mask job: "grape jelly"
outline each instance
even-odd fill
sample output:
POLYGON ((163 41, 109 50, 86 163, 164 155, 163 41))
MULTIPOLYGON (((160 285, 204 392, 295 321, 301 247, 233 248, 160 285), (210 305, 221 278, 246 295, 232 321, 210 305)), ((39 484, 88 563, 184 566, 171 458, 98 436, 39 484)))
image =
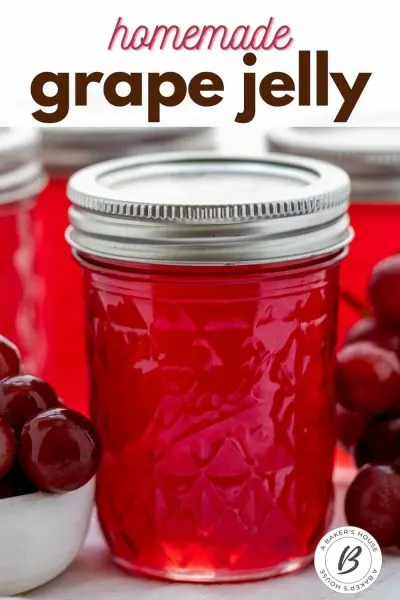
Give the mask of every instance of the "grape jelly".
POLYGON ((46 342, 41 315, 44 287, 42 274, 38 271, 37 251, 40 233, 33 216, 33 210, 37 196, 44 186, 45 179, 39 157, 39 137, 32 131, 13 128, 0 128, 0 237, 1 241, 0 264, 0 279, 2 291, 0 301, 0 333, 17 345, 21 353, 22 365, 25 370, 40 370, 46 350, 46 342))
POLYGON ((310 562, 317 543, 328 526, 332 507, 332 466, 336 438, 333 381, 339 266, 351 237, 347 216, 348 178, 341 170, 319 162, 271 157, 261 160, 177 154, 159 158, 115 161, 80 171, 69 183, 71 226, 66 234, 83 269, 92 416, 103 440, 103 461, 97 478, 97 503, 101 525, 115 562, 127 571, 166 579, 205 582, 252 580, 295 570, 310 562))

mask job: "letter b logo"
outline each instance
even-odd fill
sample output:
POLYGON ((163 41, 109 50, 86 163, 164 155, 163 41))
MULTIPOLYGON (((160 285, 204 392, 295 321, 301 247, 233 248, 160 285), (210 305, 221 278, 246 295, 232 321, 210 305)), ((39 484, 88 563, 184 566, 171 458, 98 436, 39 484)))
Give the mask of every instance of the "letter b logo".
POLYGON ((379 576, 382 564, 382 554, 378 544, 371 534, 360 528, 352 527, 352 529, 338 528, 326 533, 320 542, 315 552, 314 565, 318 576, 323 584, 332 591, 342 594, 353 594, 357 591, 369 588, 379 576))
POLYGON ((353 572, 358 568, 360 563, 358 559, 362 553, 362 546, 356 546, 351 549, 351 546, 346 546, 340 556, 338 567, 338 574, 342 575, 346 575, 353 572))

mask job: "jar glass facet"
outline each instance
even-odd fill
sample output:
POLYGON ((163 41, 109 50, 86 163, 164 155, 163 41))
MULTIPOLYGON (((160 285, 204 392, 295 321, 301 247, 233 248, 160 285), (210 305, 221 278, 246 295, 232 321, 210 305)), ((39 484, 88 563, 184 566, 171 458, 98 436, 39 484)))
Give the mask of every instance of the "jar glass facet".
POLYGON ((339 268, 337 256, 329 260, 273 269, 267 267, 188 270, 184 267, 164 270, 141 266, 112 266, 83 260, 87 321, 86 327, 90 378, 91 413, 104 443, 104 461, 98 476, 97 502, 100 521, 115 561, 128 571, 172 579, 202 581, 244 580, 287 572, 307 563, 329 523, 332 505, 332 469, 335 440, 333 374, 339 268))
POLYGON ((39 232, 36 226, 33 215, 33 208, 34 200, 30 199, 0 206, 0 236, 2 248, 0 256, 0 279, 3 291, 0 302, 0 333, 14 342, 20 350, 24 371, 35 373, 40 372, 47 349, 47 342, 41 317, 42 313, 44 286, 43 273, 38 272, 37 263, 37 247, 39 232))
POLYGON ((47 350, 47 343, 42 318, 42 310, 44 290, 44 280, 38 264, 38 248, 41 232, 34 218, 34 207, 38 196, 46 183, 40 159, 40 137, 33 131, 15 128, 0 128, 0 238, 1 242, 0 265, 0 279, 2 291, 0 301, 0 334, 10 339, 20 349, 22 366, 25 371, 36 373, 40 372, 47 350))

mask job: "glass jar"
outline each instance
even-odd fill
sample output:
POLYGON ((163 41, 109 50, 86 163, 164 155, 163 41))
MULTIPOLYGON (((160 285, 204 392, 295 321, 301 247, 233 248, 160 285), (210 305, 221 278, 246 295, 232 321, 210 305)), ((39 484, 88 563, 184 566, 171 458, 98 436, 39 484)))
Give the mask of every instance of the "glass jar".
POLYGON ((14 128, 0 128, 0 237, 1 241, 0 264, 0 279, 2 291, 0 301, 0 333, 13 341, 20 349, 23 367, 25 371, 36 373, 40 368, 46 352, 46 341, 41 316, 41 305, 43 298, 43 281, 37 269, 37 256, 36 251, 40 232, 36 227, 33 217, 33 209, 37 196, 44 186, 46 181, 40 159, 40 138, 34 131, 14 128))
POLYGON ((100 521, 115 562, 128 572, 172 580, 208 582, 252 580, 293 571, 309 563, 319 539, 329 524, 332 505, 332 468, 335 439, 334 399, 332 385, 340 261, 352 236, 346 212, 350 185, 344 171, 320 162, 269 156, 263 160, 212 155, 174 154, 114 161, 83 170, 70 179, 69 194, 72 204, 67 237, 83 270, 91 413, 104 442, 104 457, 97 481, 97 502, 100 521))
POLYGON ((400 251, 398 236, 400 225, 400 128, 366 128, 336 127, 334 128, 296 128, 272 131, 269 137, 271 150, 292 154, 324 159, 341 167, 347 171, 351 179, 351 203, 349 211, 351 222, 356 234, 349 255, 344 262, 341 271, 341 299, 339 317, 339 331, 338 342, 342 343, 350 327, 358 320, 369 312, 367 293, 368 279, 375 264, 385 258, 400 251))
POLYGON ((46 275, 46 292, 43 316, 49 344, 49 350, 41 375, 52 383, 65 402, 73 408, 86 412, 88 392, 87 371, 84 346, 81 334, 84 324, 84 311, 81 293, 80 269, 72 259, 64 237, 64 232, 68 224, 68 201, 66 195, 66 185, 68 177, 79 168, 114 157, 134 154, 158 152, 178 148, 212 148, 212 135, 209 129, 195 128, 128 129, 94 128, 43 128, 43 148, 45 164, 50 174, 50 182, 37 207, 36 214, 45 232, 40 250, 41 268, 46 275))

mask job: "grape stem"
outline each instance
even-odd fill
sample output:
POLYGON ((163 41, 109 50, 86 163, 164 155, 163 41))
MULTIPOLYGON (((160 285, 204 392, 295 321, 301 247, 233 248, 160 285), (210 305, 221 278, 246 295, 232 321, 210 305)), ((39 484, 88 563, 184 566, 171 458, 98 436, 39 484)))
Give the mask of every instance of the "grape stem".
POLYGON ((371 315, 371 311, 369 307, 363 302, 358 298, 353 295, 350 291, 342 288, 340 293, 342 300, 357 312, 360 317, 365 317, 371 315))

